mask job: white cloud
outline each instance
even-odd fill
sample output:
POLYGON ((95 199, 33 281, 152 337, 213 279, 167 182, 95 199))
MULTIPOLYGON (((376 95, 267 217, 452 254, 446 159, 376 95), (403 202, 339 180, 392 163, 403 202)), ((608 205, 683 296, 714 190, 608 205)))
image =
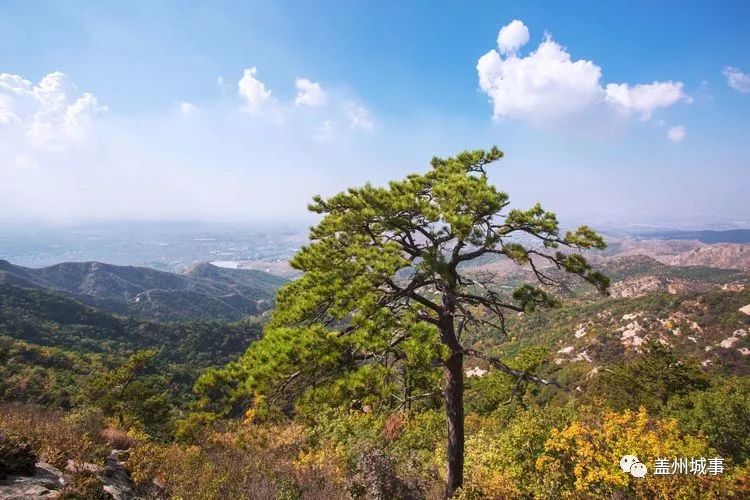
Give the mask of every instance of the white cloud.
POLYGON ((518 20, 513 20, 512 22, 502 28, 499 32, 497 42, 500 51, 505 54, 514 53, 529 41, 529 32, 524 23, 518 20))
POLYGON ((655 110, 691 100, 684 92, 680 82, 656 82, 649 84, 608 84, 605 89, 601 82, 602 69, 591 60, 573 60, 567 50, 547 35, 535 50, 522 58, 516 51, 528 41, 528 31, 521 21, 514 21, 501 29, 498 36, 498 50, 491 50, 478 60, 477 69, 480 89, 488 95, 493 105, 493 117, 497 119, 505 118, 523 120, 538 125, 561 121, 579 113, 597 108, 614 110, 624 115, 637 114, 644 120, 649 120, 655 110))
POLYGON ((686 136, 686 131, 685 126, 679 125, 671 127, 667 131, 667 136, 669 140, 676 143, 682 141, 686 136))
POLYGON ((746 93, 750 92, 750 74, 744 73, 738 68, 730 66, 726 66, 723 70, 723 74, 727 80, 728 85, 735 90, 742 93, 746 93))
POLYGON ((81 93, 69 77, 62 72, 53 72, 43 77, 40 82, 36 85, 18 75, 4 73, 0 74, 0 126, 11 127, 11 130, 4 130, 5 133, 17 133, 32 145, 56 149, 64 147, 67 143, 83 140, 91 128, 94 118, 107 110, 106 106, 101 106, 95 96, 89 93, 81 93))
POLYGON ((359 103, 352 101, 348 101, 344 107, 345 112, 349 120, 350 127, 354 129, 372 130, 374 126, 374 121, 371 116, 369 110, 359 103))
POLYGON ((295 100, 295 105, 307 105, 313 107, 324 106, 327 102, 327 96, 319 83, 312 82, 305 78, 300 78, 295 81, 295 85, 298 91, 295 100))
POLYGON ((344 124, 348 124, 349 130, 370 131, 374 128, 375 122, 369 109, 346 90, 338 89, 324 89, 320 83, 311 81, 307 78, 299 78, 294 81, 296 92, 294 102, 286 103, 274 98, 263 82, 258 80, 256 67, 245 69, 242 79, 238 82, 239 94, 243 102, 240 110, 253 114, 262 122, 276 126, 295 127, 302 126, 306 127, 308 136, 320 143, 336 139, 341 135, 344 124), (309 111, 301 112, 299 108, 303 106, 310 107, 309 111))
POLYGON ((537 123, 554 120, 578 111, 602 99, 603 91, 599 85, 601 71, 599 67, 588 61, 572 61, 565 49, 547 37, 534 52, 523 58, 512 56, 503 59, 497 51, 492 50, 480 58, 477 65, 480 88, 489 95, 493 104, 495 118, 509 118, 525 120, 537 123))
POLYGON ((640 114, 643 120, 649 120, 656 109, 668 107, 681 101, 692 103, 692 99, 683 92, 683 83, 670 81, 666 82, 654 82, 650 84, 640 84, 632 86, 625 83, 621 84, 606 84, 606 100, 618 106, 626 113, 634 112, 640 114))
POLYGON ((191 116, 195 114, 198 110, 197 106, 192 103, 185 101, 184 101, 180 103, 180 112, 185 116, 191 116))
MULTIPOLYGON (((497 139, 497 130, 483 122, 457 120, 450 116, 401 117, 397 120, 373 114, 375 123, 371 132, 351 128, 345 104, 351 102, 370 107, 356 95, 328 87, 329 107, 298 110, 290 98, 274 104, 284 109, 286 120, 277 126, 270 112, 251 119, 238 109, 241 98, 235 95, 238 76, 231 82, 231 95, 200 101, 199 119, 185 119, 179 112, 179 102, 166 102, 163 108, 146 113, 114 110, 94 119, 87 139, 58 151, 33 145, 25 137, 27 123, 41 105, 30 97, 23 77, 2 77, 1 108, 8 123, 0 126, 0 222, 31 223, 36 221, 125 220, 178 220, 275 221, 306 216, 306 204, 314 193, 326 195, 369 181, 379 185, 417 169, 427 168, 430 155, 450 155, 472 144, 488 145, 497 139), (313 135, 332 132, 332 140, 323 143, 313 135)), ((678 213, 688 217, 704 212, 741 217, 747 213, 747 182, 740 182, 746 167, 741 156, 724 154, 715 170, 698 168, 706 163, 699 151, 686 160, 655 164, 653 152, 629 141, 594 147, 571 147, 562 157, 555 146, 539 148, 538 133, 519 131, 504 139, 508 164, 489 175, 512 194, 515 207, 531 206, 539 199, 560 213, 591 214, 625 214, 630 223, 635 216, 650 217, 678 213), (681 194, 697 187, 702 195, 685 201, 681 194), (549 177, 550 182, 539 184, 529 170, 549 177), (623 190, 640 192, 637 198, 617 196, 623 190), (691 168, 691 176, 678 174, 691 168)), ((75 103, 82 95, 75 92, 66 102, 75 103)), ((80 116, 75 107, 70 115, 80 116)), ((667 125, 657 133, 666 134, 667 125)), ((294 91, 290 80, 287 91, 294 91)))
POLYGON ((244 69, 243 77, 238 81, 238 95, 244 99, 244 105, 242 109, 248 113, 257 114, 260 110, 262 106, 271 96, 271 91, 266 88, 265 84, 260 81, 256 78, 257 71, 256 67, 244 69))
POLYGON ((329 106, 300 109, 291 100, 277 100, 262 83, 250 85, 259 75, 251 69, 246 75, 219 83, 232 85, 229 94, 195 104, 187 97, 147 113, 111 112, 98 116, 103 107, 93 95, 80 92, 70 79, 61 74, 51 74, 36 85, 17 75, 0 74, 0 222, 21 220, 130 219, 218 219, 247 220, 255 218, 305 217, 305 205, 314 193, 330 193, 364 181, 376 167, 374 150, 396 155, 379 144, 392 142, 371 130, 374 120, 364 103, 346 89, 325 88, 329 106), (247 95, 261 96, 252 118, 240 107, 248 105, 247 95), (238 88, 248 92, 231 96, 238 88), (201 119, 185 119, 190 114, 201 119))

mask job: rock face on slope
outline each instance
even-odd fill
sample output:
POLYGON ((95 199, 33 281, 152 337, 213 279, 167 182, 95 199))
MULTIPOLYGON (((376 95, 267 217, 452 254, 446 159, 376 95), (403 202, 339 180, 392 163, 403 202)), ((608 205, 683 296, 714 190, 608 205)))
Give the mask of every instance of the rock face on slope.
POLYGON ((36 463, 33 469, 27 473, 9 475, 4 479, 0 480, 0 499, 7 500, 53 499, 70 489, 75 490, 74 478, 76 474, 84 473, 96 478, 101 485, 100 496, 105 496, 114 500, 138 500, 137 495, 129 473, 124 467, 120 459, 121 451, 113 450, 103 466, 88 463, 80 464, 69 464, 64 472, 44 462, 36 463))
POLYGON ((110 495, 116 500, 134 500, 138 498, 135 493, 133 484, 129 473, 125 468, 120 458, 121 451, 113 450, 111 454, 107 457, 105 466, 100 477, 103 484, 103 490, 110 495))
POLYGON ((257 270, 222 269, 206 263, 198 264, 179 274, 171 273, 148 268, 129 266, 118 266, 94 262, 63 263, 39 269, 24 268, 0 259, 0 284, 5 283, 27 288, 50 289, 65 293, 86 304, 108 312, 132 316, 139 319, 162 321, 182 321, 198 319, 216 319, 234 321, 246 316, 263 312, 271 307, 276 290, 284 283, 285 279, 257 270))
POLYGON ((746 242, 716 242, 708 243, 694 239, 690 240, 682 239, 671 240, 631 238, 620 239, 616 238, 607 238, 608 248, 603 254, 594 252, 590 256, 592 262, 622 258, 636 258, 647 257, 670 266, 701 266, 722 269, 750 270, 750 244, 746 242))
POLYGON ((610 292, 613 297, 628 298, 640 297, 653 292, 664 292, 674 295, 681 293, 692 292, 700 292, 704 293, 714 288, 719 289, 719 285, 692 280, 682 279, 673 279, 654 276, 642 276, 615 282, 610 286, 610 292))
POLYGON ((62 488, 68 483, 68 478, 59 470, 48 464, 40 462, 36 465, 32 475, 10 475, 0 481, 0 499, 11 500, 46 499, 58 497, 62 488))
POLYGON ((616 282, 611 285, 610 292, 613 297, 617 297, 628 298, 641 296, 652 292, 665 290, 666 286, 666 280, 653 276, 645 276, 643 277, 638 277, 616 282))
POLYGON ((656 257, 666 264, 680 266, 707 266, 725 269, 741 269, 746 270, 750 269, 750 245, 744 244, 722 243, 708 245, 704 245, 689 251, 684 252, 671 256, 656 257))

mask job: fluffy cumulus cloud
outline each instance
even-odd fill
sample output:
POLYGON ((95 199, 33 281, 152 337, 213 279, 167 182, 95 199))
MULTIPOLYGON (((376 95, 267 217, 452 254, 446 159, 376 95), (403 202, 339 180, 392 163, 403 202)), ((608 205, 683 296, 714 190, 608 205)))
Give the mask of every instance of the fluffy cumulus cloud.
POLYGON ((515 53, 517 50, 528 42, 530 37, 528 28, 520 20, 513 20, 512 22, 502 28, 499 32, 497 40, 498 47, 502 53, 506 54, 511 53, 515 53))
POLYGON ((667 131, 667 136, 669 140, 676 143, 682 141, 686 136, 686 131, 685 127, 681 125, 670 127, 667 131))
POLYGON ((515 20, 500 30, 497 41, 498 49, 490 50, 478 60, 477 69, 480 89, 488 95, 493 106, 493 117, 523 120, 540 126, 566 119, 573 115, 597 108, 601 108, 624 115, 636 115, 647 121, 657 109, 669 107, 679 102, 690 102, 691 98, 684 93, 682 83, 669 81, 633 85, 625 83, 604 85, 601 81, 602 69, 592 61, 580 59, 575 61, 565 48, 546 35, 537 48, 524 57, 518 52, 529 40, 528 30, 522 22, 515 20))
POLYGON ((490 97, 493 105, 495 118, 514 118, 539 123, 563 117, 587 107, 603 98, 603 90, 599 84, 601 69, 589 61, 573 61, 565 49, 548 37, 539 46, 536 51, 523 58, 511 53, 504 59, 496 50, 492 50, 480 58, 477 65, 480 89, 490 97))
POLYGON ((243 77, 238 81, 238 94, 243 100, 243 110, 249 113, 256 114, 261 111, 262 106, 271 98, 271 91, 266 88, 265 84, 256 78, 257 72, 257 67, 244 69, 243 77))
POLYGON ((723 74, 727 80, 727 84, 733 89, 742 93, 750 93, 750 74, 742 72, 739 68, 728 66, 723 69, 723 74))
POLYGON ((327 96, 319 83, 312 82, 304 77, 296 80, 295 85, 298 91, 295 100, 295 105, 305 105, 313 107, 324 106, 327 102, 327 96))
POLYGON ((4 73, 0 74, 0 127, 4 136, 16 135, 18 140, 26 141, 35 146, 51 148, 61 148, 72 142, 79 142, 85 139, 92 126, 93 119, 107 110, 91 93, 82 93, 66 74, 59 72, 53 72, 43 77, 36 85, 18 75, 4 73))
POLYGON ((660 108, 665 108, 681 101, 692 102, 691 98, 684 93, 682 82, 654 82, 650 84, 638 84, 633 86, 626 84, 606 84, 606 100, 620 110, 627 114, 636 113, 644 120, 650 119, 654 111, 660 108))

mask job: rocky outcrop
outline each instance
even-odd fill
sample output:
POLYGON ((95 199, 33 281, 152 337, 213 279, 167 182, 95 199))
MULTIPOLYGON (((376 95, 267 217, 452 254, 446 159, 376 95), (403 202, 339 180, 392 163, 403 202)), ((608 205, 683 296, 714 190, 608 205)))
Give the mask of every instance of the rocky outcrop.
POLYGON ((627 279, 613 283, 610 289, 610 293, 613 297, 624 298, 637 298, 655 292, 662 291, 674 295, 690 292, 699 292, 704 293, 712 289, 719 288, 719 285, 695 280, 667 278, 647 275, 627 279))
POLYGON ((114 449, 111 454, 107 457, 103 471, 100 477, 103 484, 104 491, 108 493, 116 500, 134 500, 138 498, 135 493, 134 486, 129 473, 125 468, 120 458, 122 452, 114 449))
POLYGON ((37 463, 32 474, 26 475, 10 475, 0 481, 0 500, 18 500, 53 499, 58 497, 69 488, 75 491, 76 476, 95 477, 101 485, 101 492, 116 500, 138 500, 129 472, 125 468, 121 459, 122 452, 114 450, 107 458, 104 466, 88 463, 76 463, 70 461, 64 472, 44 462, 37 463))
POLYGON ((726 269, 741 269, 746 270, 750 269, 750 245, 744 244, 722 243, 703 245, 694 249, 674 255, 666 256, 656 256, 657 259, 669 265, 686 266, 705 266, 726 269))
POLYGON ((630 298, 642 296, 652 292, 666 290, 666 280, 658 278, 654 276, 642 276, 628 279, 614 283, 610 289, 610 293, 613 297, 630 298))
POLYGON ((59 470, 48 464, 39 462, 36 465, 33 475, 26 476, 14 475, 10 475, 0 481, 0 499, 9 500, 50 499, 58 497, 62 488, 69 482, 69 477, 59 470))

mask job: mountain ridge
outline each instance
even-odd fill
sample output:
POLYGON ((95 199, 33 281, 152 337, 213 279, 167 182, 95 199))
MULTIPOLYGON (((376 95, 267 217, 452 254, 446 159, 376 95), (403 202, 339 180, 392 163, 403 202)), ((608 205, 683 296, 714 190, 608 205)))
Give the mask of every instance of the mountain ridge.
POLYGON ((206 263, 199 263, 178 274, 144 267, 113 265, 94 261, 82 262, 67 262, 37 269, 18 266, 0 259, 0 282, 27 288, 48 289, 64 293, 84 303, 108 312, 156 321, 184 321, 198 319, 216 319, 235 321, 247 316, 264 312, 272 307, 275 292, 287 280, 262 271, 221 269, 206 263))

